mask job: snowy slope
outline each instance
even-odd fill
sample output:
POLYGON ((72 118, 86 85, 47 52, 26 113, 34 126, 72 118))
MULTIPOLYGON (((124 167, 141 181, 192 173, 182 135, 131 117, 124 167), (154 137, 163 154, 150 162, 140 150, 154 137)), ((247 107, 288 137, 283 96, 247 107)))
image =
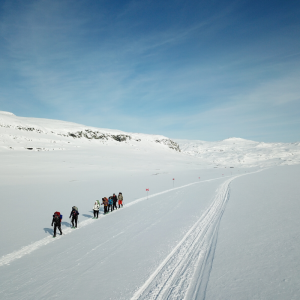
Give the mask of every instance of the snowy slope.
POLYGON ((0 219, 0 299, 133 299, 299 299, 300 285, 296 279, 300 276, 299 260, 296 253, 300 243, 296 231, 299 226, 297 215, 300 207, 297 196, 299 192, 297 181, 300 170, 298 163, 298 144, 277 144, 270 147, 254 142, 240 139, 211 143, 195 141, 177 141, 182 151, 171 148, 175 144, 165 137, 130 133, 107 129, 100 129, 59 121, 16 117, 8 113, 0 113, 0 120, 0 165, 0 200, 3 213, 0 219), (92 220, 92 209, 94 201, 121 191, 124 196, 124 207, 104 216, 102 207, 99 220, 92 220), (52 215, 57 209, 63 214, 62 228, 64 235, 53 240, 52 215), (71 229, 68 217, 73 204, 79 207, 79 229, 71 229), (201 149, 207 149, 208 155, 199 154, 201 149), (296 164, 279 168, 277 164, 296 164), (236 163, 236 157, 245 157, 241 162, 236 163), (130 136, 119 142, 116 137, 130 136), (105 138, 91 138, 94 133, 105 138), (289 152, 291 157, 291 162, 285 157, 289 152), (146 188, 151 189, 147 199, 146 188))
POLYGON ((146 147, 154 143, 168 147, 173 150, 180 151, 178 145, 170 139, 160 135, 151 135, 134 133, 128 133, 117 130, 107 129, 101 129, 63 121, 43 119, 18 117, 11 113, 0 111, 0 150, 8 149, 13 150, 33 150, 37 151, 62 150, 71 149, 83 145, 88 142, 107 144, 122 142, 126 143, 133 147, 137 148, 142 144, 146 147))

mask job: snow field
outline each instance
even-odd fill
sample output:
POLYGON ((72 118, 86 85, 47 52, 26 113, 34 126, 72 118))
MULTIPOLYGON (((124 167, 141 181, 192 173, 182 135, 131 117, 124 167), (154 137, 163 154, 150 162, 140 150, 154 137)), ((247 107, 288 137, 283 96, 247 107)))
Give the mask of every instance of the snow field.
POLYGON ((53 288, 60 299, 67 298, 71 289, 78 299, 87 295, 91 298, 101 296, 101 299, 131 299, 137 286, 141 286, 178 243, 195 222, 203 213, 217 187, 224 178, 200 184, 196 184, 169 192, 152 198, 147 201, 140 201, 128 208, 124 208, 109 214, 98 220, 94 220, 92 225, 73 230, 72 235, 66 235, 43 247, 30 254, 1 267, 0 288, 0 296, 9 299, 54 299, 53 288), (192 197, 197 194, 202 197, 192 197), (190 199, 188 205, 186 199, 190 199), (101 278, 106 278, 102 282, 101 278))
MULTIPOLYGON (((147 239, 153 239, 153 231, 157 231, 157 227, 165 226, 170 221, 171 228, 167 226, 167 230, 162 236, 161 232, 154 234, 154 236, 160 236, 160 243, 155 238, 155 247, 165 243, 161 240, 170 235, 170 230, 178 237, 178 230, 174 230, 174 219, 179 212, 185 228, 187 220, 190 225, 180 242, 166 248, 170 250, 169 254, 165 248, 163 252, 166 258, 160 255, 163 260, 155 271, 146 282, 140 290, 132 299, 183 299, 187 292, 188 288, 192 289, 190 282, 194 285, 194 289, 199 290, 199 283, 203 284, 205 275, 207 284, 208 277, 208 270, 210 262, 208 255, 214 246, 212 242, 216 233, 221 215, 227 200, 229 183, 233 178, 227 179, 219 188, 217 193, 212 203, 206 199, 206 206, 202 201, 202 211, 191 223, 190 216, 190 208, 184 213, 186 195, 190 200, 194 210, 195 204, 199 205, 196 200, 192 200, 192 196, 196 192, 203 191, 203 187, 207 188, 206 184, 213 184, 213 190, 210 189, 210 195, 225 178, 218 178, 194 183, 172 190, 165 191, 151 196, 155 202, 144 199, 139 199, 128 204, 128 209, 124 208, 104 216, 98 220, 94 220, 90 219, 82 222, 79 226, 85 231, 84 236, 80 230, 67 229, 67 233, 74 232, 72 240, 68 235, 54 239, 50 237, 36 243, 21 251, 24 255, 29 250, 36 250, 35 261, 39 261, 35 271, 44 270, 38 277, 30 272, 31 279, 28 283, 31 289, 35 290, 35 294, 32 291, 27 294, 26 289, 21 289, 21 295, 25 294, 24 299, 37 299, 42 296, 40 289, 46 295, 47 299, 56 299, 44 291, 49 286, 49 282, 55 279, 48 278, 45 284, 45 269, 49 269, 50 274, 54 271, 49 263, 49 259, 36 259, 39 256, 43 257, 45 253, 37 248, 50 241, 56 241, 45 247, 46 253, 52 253, 54 245, 68 240, 77 243, 71 247, 76 253, 70 259, 70 250, 59 251, 57 255, 64 257, 58 260, 63 265, 68 265, 67 269, 70 269, 70 263, 75 262, 76 268, 76 274, 80 273, 77 268, 87 268, 97 274, 97 270, 96 265, 99 265, 98 258, 101 258, 100 264, 108 264, 107 272, 98 271, 104 276, 111 274, 112 278, 115 278, 119 272, 123 273, 122 262, 118 265, 114 264, 115 258, 112 261, 108 258, 114 256, 109 252, 107 259, 102 260, 101 252, 116 248, 115 243, 126 243, 126 247, 135 255, 129 255, 129 261, 135 264, 134 275, 138 270, 139 279, 144 272, 146 266, 147 273, 154 272, 149 269, 149 257, 146 258, 146 265, 141 269, 139 265, 141 261, 145 260, 145 256, 139 257, 141 253, 136 253, 136 248, 142 249, 148 246, 150 250, 154 250, 147 239), (97 237, 98 243, 90 243, 95 237, 95 226, 102 222, 106 222, 113 218, 115 222, 122 223, 125 213, 135 208, 136 212, 129 214, 135 216, 127 226, 127 229, 122 226, 120 232, 113 227, 115 233, 109 234, 110 228, 104 231, 107 236, 100 239, 97 237), (170 194, 171 197, 165 198, 163 203, 161 203, 160 196, 170 194), (134 226, 138 226, 138 230, 132 236, 131 232, 134 226), (148 225, 144 227, 142 221, 146 216, 148 225), (90 257, 96 254, 100 256, 94 260, 90 257), (190 281, 196 275, 199 281, 190 281), (158 289, 156 282, 152 278, 158 280, 160 286, 158 289), (203 214, 203 210, 208 204, 209 207, 203 214), (149 214, 149 209, 142 204, 152 207, 149 214), (141 295, 141 290, 147 294, 145 296, 141 295), (65 252, 69 255, 67 257, 63 256, 65 252), (153 218, 153 214, 158 215, 158 217, 153 218), (113 272, 108 266, 113 266, 113 272), (85 226, 91 224, 93 225, 88 228, 85 226), (153 291, 153 284, 157 288, 153 291), (123 236, 127 235, 126 242, 123 236), (90 264, 94 261, 96 266, 90 264), (82 263, 76 263, 83 261, 88 264, 82 263), (193 186, 192 195, 190 190, 193 186), (174 210, 177 212, 174 217, 174 210), (78 239, 78 234, 82 237, 78 239), (47 249, 50 245, 52 249, 47 249), (41 285, 45 287, 42 290, 41 285), (181 217, 185 214, 185 218, 181 217), (136 218, 138 216, 143 219, 136 218), (34 279, 32 283, 32 275, 34 279), (142 235, 145 235, 142 240, 142 235), (136 266, 136 259, 138 263, 136 266)), ((133 292, 131 287, 125 297, 121 297, 124 292, 122 289, 121 294, 116 295, 118 299, 128 299, 133 292)), ((6 259, 18 258, 18 253, 14 253, 6 257, 1 261, 7 263, 6 259)), ((18 263, 14 262, 12 265, 3 267, 16 268, 24 263, 18 263)), ((5 297, 10 300, 10 292, 5 288, 5 297)), ((109 292, 102 294, 103 299, 115 299, 108 297, 109 292)), ((24 257, 25 261, 28 260, 32 263, 31 254, 24 257)), ((66 268, 65 266, 59 270, 65 276, 66 268)), ((124 268, 127 274, 130 269, 127 264, 124 268)), ((106 284, 100 289, 105 291, 106 284)), ((64 250, 69 246, 62 247, 58 246, 64 250)), ((27 280, 23 277, 17 280, 27 280)), ((64 293, 63 287, 60 293, 64 293)), ((53 263, 54 267, 58 263, 53 263)), ((13 271, 12 276, 16 276, 13 271)), ((156 262, 152 261, 151 265, 156 262)), ((16 291, 12 295, 16 295, 16 291)), ((90 278, 91 282, 94 280, 90 278)))
MULTIPOLYGON (((101 150, 95 149, 54 152, 19 152, 17 156, 12 152, 8 152, 0 156, 1 169, 0 176, 1 198, 1 205, 8 213, 3 215, 0 221, 0 227, 5 229, 0 231, 0 238, 2 242, 0 249, 0 257, 8 254, 40 240, 52 232, 51 221, 52 214, 58 210, 63 214, 62 230, 69 228, 68 219, 72 205, 76 205, 80 212, 80 221, 86 220, 95 200, 121 191, 124 195, 126 205, 135 200, 146 196, 145 188, 150 188, 149 196, 173 188, 172 180, 175 176, 175 187, 185 185, 196 181, 201 174, 201 181, 230 175, 230 170, 202 170, 190 163, 189 159, 179 159, 176 153, 173 155, 169 153, 137 153, 133 155, 131 151, 125 151, 122 147, 118 148, 111 146, 101 150)), ((245 172, 236 169, 235 173, 245 172)))

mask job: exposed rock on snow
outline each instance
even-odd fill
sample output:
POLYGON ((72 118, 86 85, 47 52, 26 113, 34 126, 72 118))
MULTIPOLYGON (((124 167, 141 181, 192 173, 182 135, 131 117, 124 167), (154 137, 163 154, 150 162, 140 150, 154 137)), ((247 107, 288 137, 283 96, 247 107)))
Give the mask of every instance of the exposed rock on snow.
POLYGON ((179 145, 175 142, 169 139, 164 139, 160 140, 156 140, 157 143, 160 143, 166 145, 170 148, 175 150, 179 152, 181 152, 179 145))
POLYGON ((66 134, 62 134, 58 133, 58 135, 64 136, 67 137, 79 138, 96 139, 100 139, 107 140, 112 139, 116 141, 121 142, 132 139, 130 135, 124 134, 118 134, 118 135, 103 133, 98 131, 94 131, 89 129, 86 129, 82 131, 73 132, 69 132, 66 134))

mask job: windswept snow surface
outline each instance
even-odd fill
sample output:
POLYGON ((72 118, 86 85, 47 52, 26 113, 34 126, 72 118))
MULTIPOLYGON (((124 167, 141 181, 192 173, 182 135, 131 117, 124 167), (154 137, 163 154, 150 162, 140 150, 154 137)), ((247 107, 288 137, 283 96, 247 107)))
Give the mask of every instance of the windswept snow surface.
POLYGON ((300 244, 298 231, 299 225, 299 185, 298 144, 265 144, 239 139, 231 139, 214 143, 194 141, 172 141, 166 137, 128 133, 115 130, 94 128, 67 122, 17 117, 10 113, 0 112, 0 183, 2 216, 0 220, 0 299, 152 299, 299 299, 299 281, 300 271, 298 251, 300 244), (124 196, 124 207, 104 216, 102 206, 98 220, 92 219, 92 209, 94 201, 121 191, 124 196), (57 210, 63 214, 62 229, 64 234, 53 239, 52 214, 57 210), (80 212, 78 229, 71 229, 68 217, 73 204, 78 206, 80 212), (150 189, 148 198, 145 189, 150 189), (181 153, 176 143, 180 145, 181 153))

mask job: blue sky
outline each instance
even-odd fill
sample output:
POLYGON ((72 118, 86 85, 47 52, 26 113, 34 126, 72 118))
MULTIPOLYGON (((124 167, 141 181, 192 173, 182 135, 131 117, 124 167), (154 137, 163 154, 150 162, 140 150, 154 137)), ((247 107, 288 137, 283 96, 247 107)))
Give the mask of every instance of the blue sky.
POLYGON ((31 1, 0 0, 0 110, 9 111, 21 116, 57 119, 75 122, 97 127, 118 129, 131 132, 140 132, 165 135, 172 138, 198 139, 211 141, 234 137, 270 142, 291 142, 300 141, 300 1, 183 1, 179 0, 165 1, 77 1, 53 0, 31 1))

